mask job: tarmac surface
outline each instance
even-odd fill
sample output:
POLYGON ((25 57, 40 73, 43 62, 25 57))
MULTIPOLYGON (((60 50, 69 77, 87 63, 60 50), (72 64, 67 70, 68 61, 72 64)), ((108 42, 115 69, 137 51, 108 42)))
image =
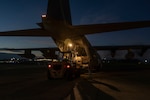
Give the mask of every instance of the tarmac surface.
POLYGON ((80 87, 79 85, 79 90, 81 90, 83 95, 83 99, 86 100, 150 100, 150 70, 138 70, 140 71, 122 72, 102 72, 94 74, 93 73, 91 78, 87 78, 90 76, 86 75, 81 76, 86 78, 88 80, 87 84, 81 83, 80 87), (87 87, 91 87, 91 89, 87 89, 87 87))
POLYGON ((0 65, 0 100, 61 100, 67 96, 70 92, 74 86, 75 82, 76 81, 67 81, 63 79, 49 80, 47 78, 45 67, 46 66, 40 65, 12 65, 8 64, 6 65, 0 65))
POLYGON ((132 67, 132 70, 120 70, 114 71, 116 70, 108 71, 103 71, 96 73, 90 73, 82 74, 80 78, 71 81, 67 81, 63 79, 48 80, 46 76, 45 66, 41 65, 14 65, 10 64, 6 65, 2 64, 0 66, 0 100, 144 100, 150 100, 150 68, 134 70, 132 67))

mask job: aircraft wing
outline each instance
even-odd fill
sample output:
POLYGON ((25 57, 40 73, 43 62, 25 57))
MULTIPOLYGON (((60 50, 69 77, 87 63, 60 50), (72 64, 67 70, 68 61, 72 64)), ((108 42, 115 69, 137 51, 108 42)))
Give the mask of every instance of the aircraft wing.
POLYGON ((55 47, 49 47, 45 48, 0 48, 0 52, 1 50, 7 52, 5 51, 10 51, 15 53, 16 55, 17 53, 18 52, 23 50, 24 52, 24 54, 20 54, 19 52, 18 56, 19 55, 26 58, 30 58, 31 59, 35 57, 34 53, 33 55, 31 51, 33 50, 34 51, 41 51, 42 52, 44 57, 47 58, 52 59, 53 58, 57 58, 56 53, 55 55, 55 51, 59 51, 59 48, 55 47))
POLYGON ((5 32, 0 32, 0 36, 50 36, 50 33, 49 35, 48 31, 38 28, 37 29, 33 29, 23 30, 9 31, 5 32))
POLYGON ((122 50, 135 49, 149 49, 150 47, 150 45, 120 45, 116 46, 93 46, 93 48, 95 48, 97 50, 122 50))
POLYGON ((41 48, 0 48, 0 50, 8 50, 13 51, 26 50, 34 50, 34 51, 47 50, 51 49, 54 50, 59 50, 59 48, 55 47, 44 47, 46 48, 43 47, 41 48))
POLYGON ((76 31, 78 31, 81 35, 92 34, 106 32, 117 31, 131 29, 139 28, 150 27, 150 21, 139 21, 137 22, 125 22, 115 23, 101 24, 82 25, 76 26, 74 27, 76 31))
POLYGON ((93 48, 95 48, 97 50, 107 50, 111 51, 112 58, 114 56, 116 51, 119 50, 129 50, 128 52, 130 51, 131 54, 131 51, 130 50, 133 49, 138 49, 142 51, 139 52, 139 56, 143 56, 145 52, 149 49, 150 49, 150 45, 123 45, 125 46, 121 45, 119 46, 93 46, 93 48))

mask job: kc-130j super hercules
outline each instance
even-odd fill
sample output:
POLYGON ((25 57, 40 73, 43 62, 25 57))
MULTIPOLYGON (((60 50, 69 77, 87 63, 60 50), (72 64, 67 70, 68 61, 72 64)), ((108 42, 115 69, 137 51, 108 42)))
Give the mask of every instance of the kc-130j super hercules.
MULTIPOLYGON (((93 67, 96 66, 100 66, 101 64, 101 60, 98 54, 91 45, 85 36, 85 35, 90 34, 98 33, 115 31, 122 30, 133 29, 135 28, 150 27, 150 21, 129 22, 116 23, 100 24, 85 25, 73 26, 71 21, 71 17, 69 4, 69 0, 48 0, 48 6, 47 13, 46 15, 42 15, 42 22, 37 24, 42 28, 35 29, 23 30, 18 31, 0 32, 0 36, 50 36, 55 42, 61 52, 71 52, 71 57, 69 53, 64 56, 67 58, 72 57, 70 58, 77 63, 85 62, 90 64, 89 65, 93 67)), ((43 52, 46 57, 48 53, 49 52, 44 51, 43 52)), ((31 54, 31 52, 30 52, 26 52, 24 53, 31 54)))

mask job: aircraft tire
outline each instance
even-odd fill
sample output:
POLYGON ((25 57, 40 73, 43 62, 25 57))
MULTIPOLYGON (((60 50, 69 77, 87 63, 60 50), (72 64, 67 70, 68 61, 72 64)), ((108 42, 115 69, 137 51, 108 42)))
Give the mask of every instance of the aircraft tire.
POLYGON ((48 69, 47 74, 48 81, 49 80, 53 79, 52 78, 50 71, 48 69))
POLYGON ((77 69, 76 76, 76 78, 79 78, 80 76, 80 69, 77 69))
POLYGON ((72 71, 66 71, 65 75, 65 79, 68 80, 72 80, 73 79, 72 75, 73 76, 71 72, 72 71))

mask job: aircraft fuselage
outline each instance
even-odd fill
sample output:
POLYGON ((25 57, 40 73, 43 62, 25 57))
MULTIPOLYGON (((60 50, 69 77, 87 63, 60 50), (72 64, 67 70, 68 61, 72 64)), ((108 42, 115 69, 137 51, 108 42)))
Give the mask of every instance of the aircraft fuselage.
MULTIPOLYGON (((70 52, 72 53, 72 57, 71 58, 74 62, 79 63, 87 62, 90 66, 97 66, 101 65, 100 58, 97 52, 93 49, 91 45, 84 35, 78 35, 78 31, 73 28, 72 25, 71 25, 64 21, 52 19, 52 18, 43 17, 42 19, 45 30, 48 30, 46 31, 50 32, 52 39, 53 39, 60 50, 62 52, 70 52), (73 46, 68 46, 71 44, 73 46), (75 58, 80 58, 80 60, 78 59, 75 58), (87 61, 83 61, 83 59, 85 60, 87 61)), ((65 56, 69 56, 71 55, 67 55, 65 56)), ((82 66, 82 65, 83 64, 79 65, 82 66)))

